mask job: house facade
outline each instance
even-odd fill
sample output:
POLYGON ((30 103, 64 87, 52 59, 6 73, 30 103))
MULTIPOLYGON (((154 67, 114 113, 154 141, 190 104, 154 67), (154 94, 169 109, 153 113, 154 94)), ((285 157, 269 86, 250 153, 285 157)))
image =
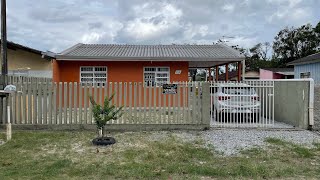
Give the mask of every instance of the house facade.
POLYGON ((263 68, 265 69, 260 69, 260 79, 293 79, 294 77, 294 69, 292 68, 263 68))
POLYGON ((210 68, 218 65, 237 62, 242 63, 245 57, 232 48, 222 44, 208 45, 119 45, 87 44, 78 44, 57 55, 53 63, 53 81, 58 82, 74 82, 98 84, 109 82, 142 82, 152 86, 160 86, 161 84, 182 81, 188 81, 188 72, 189 68, 210 68))
MULTIPOLYGON (((226 80, 225 75, 227 73, 220 74, 219 77, 219 81, 237 81, 238 79, 238 75, 237 71, 234 70, 234 71, 229 72, 228 77, 229 77, 228 80, 226 80)), ((243 76, 245 80, 256 80, 260 78, 259 73, 258 71, 254 71, 246 70, 244 76, 242 74, 242 78, 243 76)))
POLYGON ((18 44, 12 42, 8 42, 7 46, 8 46, 7 56, 8 60, 8 74, 11 75, 23 76, 36 77, 45 77, 52 78, 52 63, 51 58, 48 57, 38 50, 18 44))
POLYGON ((313 78, 316 85, 320 85, 320 53, 315 53, 317 54, 310 55, 306 57, 290 62, 288 65, 293 65, 294 67, 294 76, 296 79, 307 78, 313 78))

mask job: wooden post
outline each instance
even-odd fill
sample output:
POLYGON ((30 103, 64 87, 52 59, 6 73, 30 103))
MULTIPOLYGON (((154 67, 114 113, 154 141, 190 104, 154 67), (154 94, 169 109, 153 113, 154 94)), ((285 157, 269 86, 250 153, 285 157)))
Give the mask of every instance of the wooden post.
POLYGON ((216 81, 219 81, 219 66, 216 66, 216 74, 215 72, 216 77, 216 81))
POLYGON ((242 72, 241 62, 236 63, 238 64, 237 71, 238 69, 238 82, 242 81, 241 80, 241 74, 242 76, 241 70, 242 72))
POLYGON ((8 71, 7 52, 7 35, 6 10, 6 0, 1 0, 1 49, 1 73, 2 75, 0 77, 0 89, 3 90, 7 84, 8 83, 6 77, 4 76, 8 75, 8 71))
POLYGON ((246 65, 245 64, 245 60, 243 60, 242 63, 242 75, 243 73, 242 81, 246 80, 245 79, 245 71, 246 65))
POLYGON ((229 73, 228 66, 229 68, 229 63, 227 63, 225 67, 226 68, 225 73, 226 71, 225 76, 225 81, 227 82, 229 79, 229 73))
POLYGON ((209 81, 211 81, 211 68, 208 68, 209 73, 208 80, 209 81))

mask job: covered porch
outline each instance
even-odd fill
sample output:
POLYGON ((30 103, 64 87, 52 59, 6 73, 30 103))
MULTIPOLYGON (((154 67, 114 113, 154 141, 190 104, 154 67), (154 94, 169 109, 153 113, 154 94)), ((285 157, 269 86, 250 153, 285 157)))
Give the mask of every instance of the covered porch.
MULTIPOLYGON (((215 60, 215 59, 204 61, 206 62, 198 61, 190 61, 189 64, 189 70, 193 70, 204 69, 206 72, 206 76, 204 80, 207 81, 230 81, 229 73, 232 72, 233 73, 237 72, 237 81, 245 80, 243 74, 245 74, 245 62, 244 58, 235 58, 237 59, 233 59, 215 60), (220 73, 220 71, 224 71, 224 73, 220 73), (221 80, 221 75, 224 76, 221 80), (234 70, 230 71, 230 69, 234 70)), ((195 81, 195 77, 192 77, 192 80, 195 81)))

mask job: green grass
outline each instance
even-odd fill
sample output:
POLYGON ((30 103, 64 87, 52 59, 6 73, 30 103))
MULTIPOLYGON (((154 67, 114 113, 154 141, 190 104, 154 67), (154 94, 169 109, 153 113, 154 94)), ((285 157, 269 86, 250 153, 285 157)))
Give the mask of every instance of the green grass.
POLYGON ((210 146, 207 149, 202 146, 204 142, 202 139, 196 139, 191 142, 184 142, 173 134, 169 133, 165 138, 154 137, 154 134, 150 132, 144 133, 115 133, 111 135, 116 138, 117 142, 114 146, 105 148, 97 148, 91 145, 90 140, 95 137, 94 132, 14 132, 12 141, 0 146, 0 179, 166 179, 170 178, 175 179, 193 179, 210 178, 223 179, 230 178, 235 179, 290 178, 320 178, 319 164, 320 156, 320 145, 316 144, 314 149, 310 149, 276 139, 266 139, 269 145, 267 149, 256 147, 249 150, 244 150, 239 156, 227 157, 222 156, 214 151, 214 146, 210 146))
POLYGON ((318 144, 315 144, 316 149, 311 149, 298 145, 288 142, 283 141, 283 140, 272 138, 267 138, 266 141, 267 142, 271 144, 280 146, 284 147, 288 150, 289 150, 294 153, 298 156, 304 158, 311 158, 315 156, 315 150, 318 151, 320 150, 318 144))

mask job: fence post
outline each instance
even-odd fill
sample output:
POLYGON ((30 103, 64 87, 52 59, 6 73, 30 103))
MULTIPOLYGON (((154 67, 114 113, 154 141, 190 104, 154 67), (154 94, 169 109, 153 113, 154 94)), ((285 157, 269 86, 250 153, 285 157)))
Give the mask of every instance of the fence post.
POLYGON ((205 125, 205 128, 210 128, 210 120, 211 122, 210 113, 210 106, 211 108, 210 101, 211 97, 210 92, 210 84, 207 82, 206 82, 202 84, 202 95, 201 104, 202 114, 201 119, 202 125, 205 125))

